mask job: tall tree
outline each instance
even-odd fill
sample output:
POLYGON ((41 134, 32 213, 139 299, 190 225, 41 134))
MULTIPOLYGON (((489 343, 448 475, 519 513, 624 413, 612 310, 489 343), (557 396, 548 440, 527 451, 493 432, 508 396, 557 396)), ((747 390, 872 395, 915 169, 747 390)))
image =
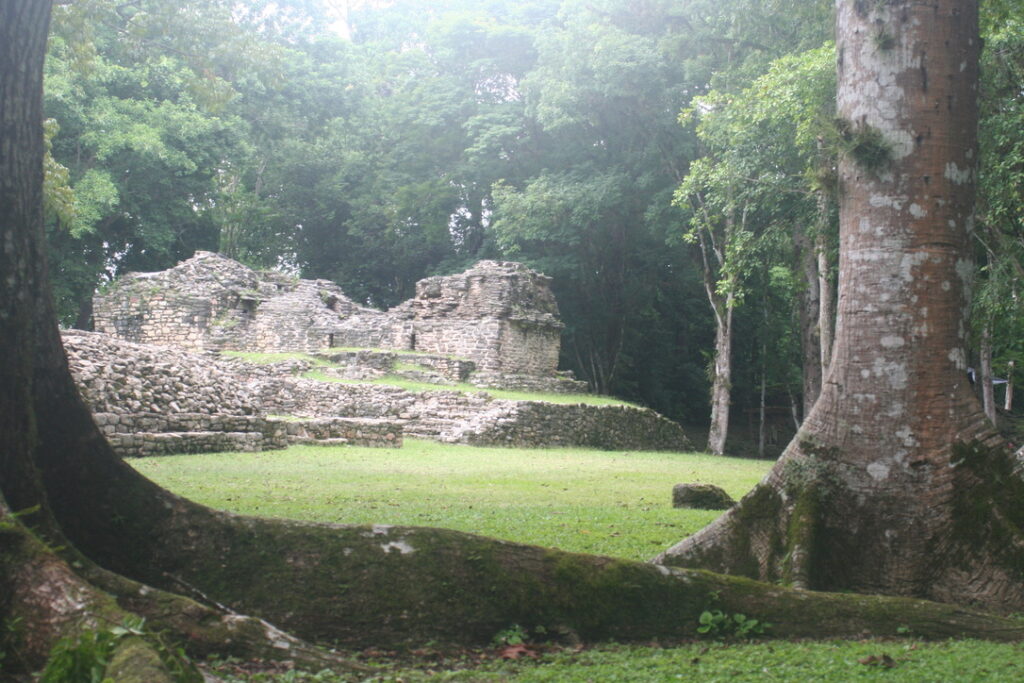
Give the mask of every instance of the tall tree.
MULTIPOLYGON (((504 178, 494 191, 495 219, 492 230, 502 255, 527 262, 553 276, 566 327, 562 362, 602 393, 632 394, 641 380, 638 359, 650 357, 654 339, 667 342, 661 353, 697 366, 697 343, 682 349, 677 341, 689 334, 684 321, 656 314, 668 290, 692 292, 692 280, 680 240, 665 244, 677 231, 682 212, 667 205, 672 188, 680 180, 693 153, 692 135, 676 126, 675 116, 697 86, 678 62, 671 3, 660 1, 639 5, 618 0, 595 2, 563 2, 558 24, 550 26, 537 38, 538 61, 523 83, 528 121, 526 127, 534 141, 528 174, 504 178), (654 317, 664 332, 653 337, 642 333, 654 317)), ((702 391, 702 379, 690 384, 691 390, 702 391)))
POLYGON ((996 415, 992 377, 993 372, 1006 377, 1004 411, 1012 408, 1014 369, 1024 363, 1024 301, 1021 297, 1021 283, 1024 278, 1024 199, 1020 190, 1024 181, 1024 141, 1020 134, 1024 119, 1024 104, 1020 96, 1020 84, 1024 75, 1024 28, 1018 1, 984 3, 982 16, 984 44, 982 68, 978 226, 979 253, 984 254, 974 306, 973 326, 976 337, 980 337, 980 360, 990 359, 988 373, 982 361, 982 396, 987 399, 986 412, 994 421, 996 415))
POLYGON ((867 2, 842 0, 837 4, 838 112, 851 150, 840 163, 840 288, 834 360, 819 401, 782 458, 758 487, 709 527, 663 554, 660 561, 792 582, 800 586, 967 600, 1002 608, 1024 603, 1022 538, 1024 481, 985 418, 967 382, 965 353, 977 143, 978 26, 977 3, 958 0, 867 2))
POLYGON ((790 255, 782 260, 800 271, 803 286, 796 288, 803 355, 804 415, 809 411, 820 391, 822 372, 822 336, 829 337, 831 291, 827 255, 833 213, 830 182, 834 160, 824 139, 831 122, 835 90, 833 45, 773 60, 766 73, 736 94, 715 90, 696 99, 681 119, 697 119, 696 133, 704 149, 704 156, 693 164, 676 194, 676 202, 690 211, 690 227, 686 237, 697 244, 703 268, 706 294, 715 322, 711 412, 708 451, 720 455, 725 449, 733 397, 733 319, 756 270, 773 266, 764 256, 782 251, 759 248, 759 243, 780 229, 792 234, 790 255))

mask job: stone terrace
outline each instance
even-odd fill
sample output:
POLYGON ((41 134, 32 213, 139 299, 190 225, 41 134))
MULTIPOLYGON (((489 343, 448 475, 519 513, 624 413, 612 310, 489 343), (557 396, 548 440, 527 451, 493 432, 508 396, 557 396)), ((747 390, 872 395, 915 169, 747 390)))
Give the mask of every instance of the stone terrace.
POLYGON ((612 449, 658 450, 684 450, 691 447, 680 426, 648 409, 622 406, 561 405, 538 401, 500 401, 483 392, 435 391, 413 392, 385 385, 317 381, 296 376, 312 367, 308 361, 293 361, 261 366, 207 352, 199 353, 130 342, 100 334, 70 331, 63 335, 72 371, 101 428, 121 454, 132 455, 225 450, 264 450, 298 442, 349 443, 384 446, 401 444, 402 434, 454 443, 513 446, 581 446, 612 449))

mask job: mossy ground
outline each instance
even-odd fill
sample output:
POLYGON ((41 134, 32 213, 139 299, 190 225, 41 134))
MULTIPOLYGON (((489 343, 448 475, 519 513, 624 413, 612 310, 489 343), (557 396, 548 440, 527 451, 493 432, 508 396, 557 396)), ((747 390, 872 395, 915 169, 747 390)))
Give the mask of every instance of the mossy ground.
MULTIPOLYGON (((615 550, 595 550, 587 544, 642 536, 654 526, 648 513, 657 509, 672 515, 689 513, 669 508, 671 483, 692 478, 719 484, 738 497, 758 479, 769 464, 680 454, 637 454, 558 450, 519 451, 458 447, 413 442, 401 450, 309 447, 274 453, 169 457, 133 461, 138 468, 176 491, 212 504, 249 513, 294 516, 318 499, 312 519, 403 524, 410 523, 392 512, 413 513, 413 523, 452 527, 456 519, 469 515, 475 522, 469 530, 544 545, 631 557, 649 557, 659 546, 626 542, 615 550), (529 526, 521 520, 560 519, 554 506, 562 495, 576 503, 574 521, 565 537, 524 538, 518 533, 529 526), (614 531, 593 525, 593 512, 579 503, 601 501, 611 514, 645 512, 639 518, 619 517, 614 531), (488 517, 505 521, 502 534, 482 529, 479 520, 488 517), (619 496, 639 488, 639 500, 625 502, 619 496), (605 484, 616 482, 623 487, 609 496, 605 484), (513 512, 536 503, 521 519, 513 512), (375 479, 379 489, 367 490, 375 479)), ((499 649, 439 655, 426 646, 412 652, 394 653, 370 651, 355 655, 385 668, 375 677, 296 673, 279 668, 264 674, 247 665, 224 664, 220 671, 231 681, 504 681, 823 680, 976 681, 1020 680, 1024 663, 1024 647, 965 640, 925 644, 906 639, 839 642, 663 643, 666 647, 608 645, 585 649, 547 647, 520 651, 517 660, 503 660, 499 649)), ((615 600, 598 582, 602 574, 589 574, 565 557, 563 566, 554 567, 554 577, 562 584, 615 600)), ((771 622, 772 615, 759 612, 758 595, 737 590, 719 605, 730 613, 744 611, 771 622)), ((878 611, 891 633, 900 633, 901 613, 890 605, 878 611)), ((678 525, 657 530, 671 542, 679 537, 678 525)), ((512 596, 520 587, 504 586, 501 593, 512 596)), ((480 563, 492 561, 481 550, 480 563)))

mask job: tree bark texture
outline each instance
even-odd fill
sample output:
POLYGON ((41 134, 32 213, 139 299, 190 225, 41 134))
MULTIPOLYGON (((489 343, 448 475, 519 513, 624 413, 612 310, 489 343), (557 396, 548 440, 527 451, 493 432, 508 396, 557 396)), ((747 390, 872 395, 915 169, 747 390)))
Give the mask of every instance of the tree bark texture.
POLYGON ((849 147, 840 165, 840 284, 834 357, 819 401, 777 465, 754 491, 709 527, 660 556, 657 561, 792 582, 800 586, 973 602, 1003 610, 1024 607, 1024 482, 978 405, 966 377, 967 310, 973 265, 969 260, 976 157, 978 56, 977 3, 958 0, 890 0, 884 3, 843 0, 837 3, 838 109, 849 147))

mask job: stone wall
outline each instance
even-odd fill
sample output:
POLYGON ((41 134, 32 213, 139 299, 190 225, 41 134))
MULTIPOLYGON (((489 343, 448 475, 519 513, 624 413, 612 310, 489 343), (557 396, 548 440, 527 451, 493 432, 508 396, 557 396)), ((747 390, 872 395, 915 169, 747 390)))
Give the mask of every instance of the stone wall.
MULTIPOLYGON (((482 261, 463 273, 419 281, 414 298, 386 312, 357 305, 331 282, 302 280, 274 272, 256 272, 239 263, 213 253, 201 252, 165 272, 128 274, 93 299, 96 331, 141 343, 175 346, 189 350, 294 351, 325 351, 335 346, 423 352, 470 361, 489 387, 499 385, 503 376, 530 376, 538 383, 549 379, 553 391, 564 391, 567 383, 556 376, 562 327, 548 278, 518 263, 482 261)), ((585 390, 583 383, 576 383, 571 390, 585 390)))
POLYGON ((340 418, 326 418, 307 420, 279 419, 249 416, 179 414, 175 415, 94 413, 94 419, 116 452, 124 457, 213 452, 254 452, 286 448, 293 444, 351 445, 371 447, 400 447, 402 442, 402 426, 396 421, 340 418))
POLYGON ((256 415, 259 411, 254 399, 253 388, 247 383, 237 381, 231 364, 222 363, 215 354, 195 354, 175 349, 132 343, 101 334, 70 330, 63 333, 64 344, 72 371, 84 396, 94 412, 124 414, 154 413, 163 415, 196 414, 256 415))
POLYGON ((222 360, 215 354, 199 354, 129 342, 96 333, 66 331, 63 336, 71 371, 98 425, 118 453, 128 456, 227 451, 257 451, 283 448, 292 443, 324 442, 371 446, 399 446, 402 440, 402 424, 395 420, 350 419, 343 414, 307 421, 268 418, 260 403, 264 383, 272 383, 276 376, 303 370, 310 364, 297 361, 269 366, 256 366, 236 359, 222 360))
POLYGON ((689 448, 681 427, 647 409, 498 400, 483 392, 437 391, 412 392, 386 385, 318 381, 295 376, 311 367, 307 360, 256 366, 236 358, 222 359, 215 354, 196 353, 132 343, 95 333, 65 332, 64 340, 72 372, 103 431, 122 454, 130 455, 227 450, 262 450, 299 442, 349 443, 380 446, 399 445, 404 435, 456 443, 529 446, 583 446, 611 449, 660 450, 689 448))
POLYGON ((331 369, 329 373, 344 379, 372 379, 390 375, 394 375, 415 381, 420 381, 438 384, 455 384, 467 381, 476 369, 475 363, 457 358, 419 353, 404 353, 363 349, 336 351, 335 349, 314 355, 325 360, 339 367, 331 369))
POLYGON ((129 273, 94 298, 94 319, 96 331, 134 342, 172 346, 193 350, 314 351, 328 347, 342 319, 358 315, 381 316, 380 312, 359 305, 347 298, 337 285, 327 280, 303 280, 272 271, 257 272, 237 262, 210 252, 199 251, 192 258, 168 270, 155 273, 129 273))
POLYGON ((516 402, 502 402, 486 414, 467 422, 446 436, 446 440, 477 445, 505 445, 527 447, 583 447, 613 450, 646 450, 679 451, 692 450, 692 445, 678 424, 649 409, 614 405, 595 406, 580 404, 557 404, 520 401, 516 402))
POLYGON ((474 360, 481 371, 494 374, 519 374, 551 377, 557 369, 562 324, 559 319, 557 303, 550 287, 551 279, 520 264, 511 262, 481 261, 472 268, 456 275, 426 278, 416 284, 416 297, 394 310, 409 315, 412 321, 413 347, 417 350, 460 356, 474 360))

